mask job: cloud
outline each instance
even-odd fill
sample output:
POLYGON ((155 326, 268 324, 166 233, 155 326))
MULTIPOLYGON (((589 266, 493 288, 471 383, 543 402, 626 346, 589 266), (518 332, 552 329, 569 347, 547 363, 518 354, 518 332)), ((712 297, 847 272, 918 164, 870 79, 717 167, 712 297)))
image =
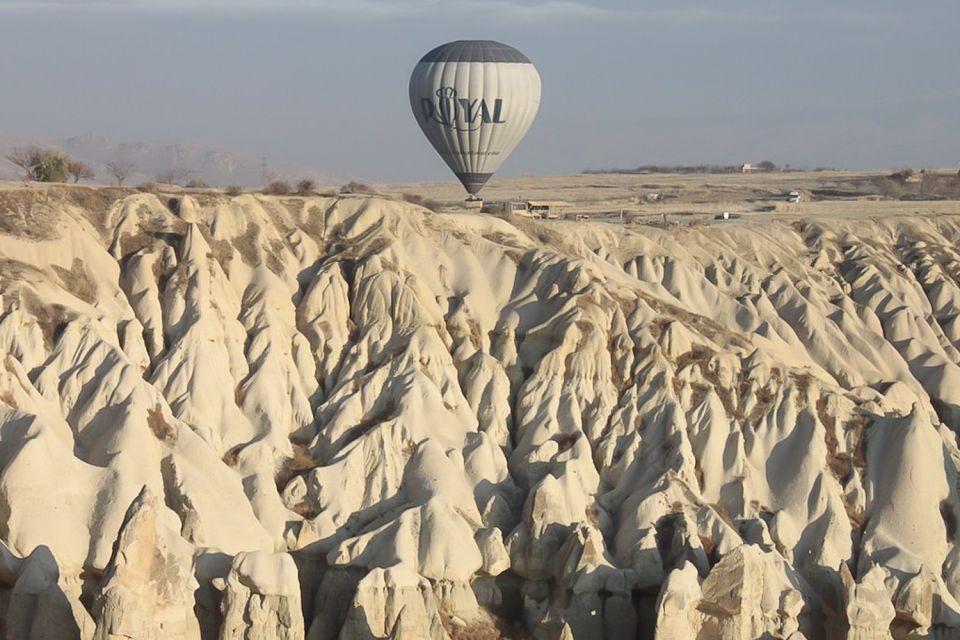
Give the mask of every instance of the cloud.
POLYGON ((948 3, 934 5, 932 15, 915 12, 889 0, 873 0, 866 6, 858 0, 842 5, 828 0, 811 0, 803 5, 779 0, 731 0, 722 6, 702 0, 648 2, 640 6, 633 0, 0 0, 0 11, 29 12, 60 10, 226 16, 268 14, 311 14, 362 20, 435 17, 492 23, 586 22, 635 25, 639 27, 660 26, 715 26, 736 25, 778 28, 836 27, 849 30, 896 28, 915 30, 950 23, 958 14, 955 5, 948 3))
POLYGON ((711 8, 708 4, 663 2, 661 6, 649 5, 639 8, 630 0, 325 0, 22 0, 0 0, 0 10, 39 11, 58 9, 98 11, 143 11, 190 14, 201 13, 229 14, 267 12, 333 14, 362 17, 420 16, 430 14, 441 16, 461 16, 492 21, 499 19, 514 20, 558 19, 627 20, 654 22, 707 22, 721 20, 769 20, 769 11, 711 8))
POLYGON ((596 16, 609 14, 620 10, 599 4, 568 0, 513 1, 505 0, 279 0, 273 3, 262 0, 0 0, 0 9, 34 10, 38 11, 58 8, 92 10, 147 10, 186 13, 216 11, 237 11, 302 12, 395 15, 428 13, 479 12, 537 16, 544 15, 596 16))

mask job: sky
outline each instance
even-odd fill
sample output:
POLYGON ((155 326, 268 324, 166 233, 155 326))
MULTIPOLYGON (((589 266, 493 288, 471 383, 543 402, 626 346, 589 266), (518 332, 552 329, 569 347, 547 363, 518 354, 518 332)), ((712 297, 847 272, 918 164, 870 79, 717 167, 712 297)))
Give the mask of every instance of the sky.
POLYGON ((406 90, 410 72, 422 54, 440 43, 461 38, 496 39, 522 50, 536 64, 544 86, 538 119, 500 173, 548 175, 645 164, 732 164, 768 160, 797 167, 885 168, 960 165, 960 35, 960 2, 953 0, 888 1, 758 0, 713 1, 527 0, 0 0, 0 132, 53 139, 89 134, 119 141, 199 141, 349 178, 386 181, 447 179, 449 171, 423 138, 410 111, 406 90))

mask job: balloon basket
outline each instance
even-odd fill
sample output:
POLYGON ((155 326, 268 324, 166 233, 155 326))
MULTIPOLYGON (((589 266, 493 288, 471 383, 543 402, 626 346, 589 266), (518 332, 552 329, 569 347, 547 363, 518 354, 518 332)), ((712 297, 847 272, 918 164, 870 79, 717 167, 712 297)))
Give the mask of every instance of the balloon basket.
POLYGON ((471 195, 464 200, 464 207, 468 209, 481 209, 484 203, 483 199, 478 197, 474 195, 471 195))

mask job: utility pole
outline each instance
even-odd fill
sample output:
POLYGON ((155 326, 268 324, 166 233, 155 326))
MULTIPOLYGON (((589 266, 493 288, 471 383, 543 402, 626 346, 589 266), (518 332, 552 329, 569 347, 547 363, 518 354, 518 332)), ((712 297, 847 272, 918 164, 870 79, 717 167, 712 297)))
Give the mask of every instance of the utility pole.
POLYGON ((266 186, 268 179, 268 168, 266 156, 261 156, 261 161, 260 163, 262 182, 266 186))

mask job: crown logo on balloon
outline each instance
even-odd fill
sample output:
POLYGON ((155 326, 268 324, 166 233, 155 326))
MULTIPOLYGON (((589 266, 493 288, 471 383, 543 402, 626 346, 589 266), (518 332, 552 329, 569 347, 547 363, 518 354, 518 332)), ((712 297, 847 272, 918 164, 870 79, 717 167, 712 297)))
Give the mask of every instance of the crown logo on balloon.
POLYGON ((495 98, 491 101, 484 97, 470 99, 458 97, 458 91, 452 86, 442 86, 434 91, 436 99, 422 98, 420 102, 424 119, 456 131, 475 131, 483 125, 496 125, 505 124, 504 116, 503 98, 495 98))

